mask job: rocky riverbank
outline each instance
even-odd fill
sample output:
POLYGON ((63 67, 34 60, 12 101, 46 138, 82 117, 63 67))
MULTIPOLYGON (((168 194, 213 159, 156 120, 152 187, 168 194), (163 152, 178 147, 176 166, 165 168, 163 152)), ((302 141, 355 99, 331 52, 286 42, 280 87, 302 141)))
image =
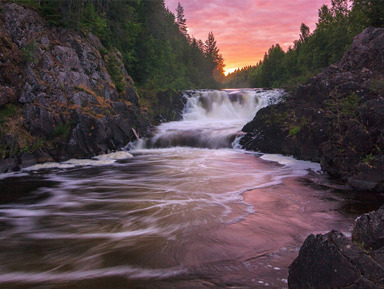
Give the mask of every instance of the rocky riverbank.
POLYGON ((364 215, 360 217, 356 220, 351 240, 338 231, 333 231, 323 235, 310 235, 305 241, 300 250, 299 255, 289 268, 289 289, 311 288, 322 289, 336 288, 363 289, 380 289, 384 288, 384 206, 378 210, 364 215))
POLYGON ((266 108, 260 111, 254 119, 242 129, 247 134, 242 138, 241 143, 246 149, 272 153, 279 153, 292 155, 300 159, 320 162, 322 169, 331 175, 344 181, 351 187, 358 190, 381 192, 384 188, 384 76, 384 29, 376 28, 367 28, 355 38, 351 47, 344 57, 338 62, 325 69, 306 83, 302 85, 281 103, 266 108))
POLYGON ((60 161, 75 157, 88 157, 119 149, 135 138, 135 131, 141 135, 147 134, 151 123, 165 119, 176 119, 182 108, 182 94, 172 91, 156 93, 151 92, 151 99, 140 98, 132 80, 125 70, 120 52, 116 49, 109 51, 103 46, 98 38, 92 34, 84 35, 68 29, 50 26, 36 11, 8 3, 0 3, 0 173, 19 169, 39 162, 60 161))

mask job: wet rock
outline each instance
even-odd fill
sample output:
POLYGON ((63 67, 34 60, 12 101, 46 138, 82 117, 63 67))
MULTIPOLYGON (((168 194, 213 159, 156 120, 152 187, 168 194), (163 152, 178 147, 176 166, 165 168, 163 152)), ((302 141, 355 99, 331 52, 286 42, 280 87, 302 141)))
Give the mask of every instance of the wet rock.
POLYGON ((43 163, 50 162, 54 162, 54 160, 47 152, 41 151, 37 151, 32 154, 36 157, 37 163, 43 163))
POLYGON ((300 250, 299 255, 294 261, 289 268, 289 288, 314 288, 318 289, 343 288, 352 288, 359 289, 376 288, 374 289, 384 288, 384 255, 383 250, 384 244, 383 240, 384 216, 384 207, 377 211, 367 214, 357 219, 354 230, 352 240, 345 237, 342 233, 335 231, 330 232, 324 235, 310 235, 305 241, 300 250))
POLYGON ((353 240, 361 245, 365 248, 371 250, 375 250, 380 249, 384 247, 384 206, 378 210, 364 215, 360 217, 356 220, 353 232, 353 240))
POLYGON ((21 168, 25 168, 36 164, 37 162, 37 158, 33 155, 29 153, 24 153, 20 156, 20 160, 21 164, 20 163, 21 168))
POLYGON ((17 160, 14 158, 9 158, 5 159, 0 159, 0 173, 6 173, 15 170, 17 166, 17 160))

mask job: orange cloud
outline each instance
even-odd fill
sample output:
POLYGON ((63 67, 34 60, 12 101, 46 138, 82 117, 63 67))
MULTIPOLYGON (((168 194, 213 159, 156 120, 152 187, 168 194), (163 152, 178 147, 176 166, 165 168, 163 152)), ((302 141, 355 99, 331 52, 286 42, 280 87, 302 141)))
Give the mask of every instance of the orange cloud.
POLYGON ((220 50, 225 60, 227 70, 239 67, 256 64, 264 55, 271 45, 278 43, 286 49, 294 40, 298 39, 300 26, 303 22, 310 27, 312 31, 316 26, 318 10, 323 4, 329 5, 332 0, 299 0, 293 1, 271 0, 232 0, 228 1, 218 0, 165 0, 166 6, 174 13, 179 1, 184 8, 190 35, 195 37, 204 41, 210 31, 213 31, 220 50))

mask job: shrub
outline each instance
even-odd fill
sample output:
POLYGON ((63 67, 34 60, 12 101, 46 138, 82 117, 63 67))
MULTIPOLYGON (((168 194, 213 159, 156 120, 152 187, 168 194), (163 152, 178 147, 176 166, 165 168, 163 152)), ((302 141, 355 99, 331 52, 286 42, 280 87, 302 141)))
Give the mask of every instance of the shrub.
POLYGON ((123 79, 124 79, 122 75, 115 56, 110 57, 110 58, 108 62, 107 69, 114 83, 116 88, 119 93, 123 93, 125 90, 125 85, 123 79))
POLYGON ((36 64, 37 63, 37 59, 35 55, 36 49, 37 51, 37 46, 34 40, 32 40, 21 50, 23 55, 23 58, 24 62, 28 63, 32 63, 36 64))
POLYGON ((297 134, 301 129, 301 127, 300 126, 296 126, 292 128, 289 130, 289 136, 293 136, 297 135, 297 134))

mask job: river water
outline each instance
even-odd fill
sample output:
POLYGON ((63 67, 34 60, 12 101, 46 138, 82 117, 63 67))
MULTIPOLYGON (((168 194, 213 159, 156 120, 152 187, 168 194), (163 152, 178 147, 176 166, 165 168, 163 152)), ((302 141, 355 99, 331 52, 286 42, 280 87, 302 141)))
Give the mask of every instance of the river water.
POLYGON ((287 288, 288 266, 298 254, 299 247, 308 234, 325 232, 333 228, 350 235, 354 217, 375 207, 375 199, 361 199, 343 190, 319 171, 319 165, 295 160, 289 157, 245 152, 237 145, 240 128, 255 115, 256 111, 272 102, 277 102, 283 91, 243 90, 186 92, 187 104, 184 110, 182 121, 161 124, 157 129, 153 138, 130 145, 131 151, 106 155, 90 160, 72 160, 59 164, 47 164, 35 166, 13 175, 4 175, 0 181, 1 194, 0 211, 0 288, 264 288, 287 288))

